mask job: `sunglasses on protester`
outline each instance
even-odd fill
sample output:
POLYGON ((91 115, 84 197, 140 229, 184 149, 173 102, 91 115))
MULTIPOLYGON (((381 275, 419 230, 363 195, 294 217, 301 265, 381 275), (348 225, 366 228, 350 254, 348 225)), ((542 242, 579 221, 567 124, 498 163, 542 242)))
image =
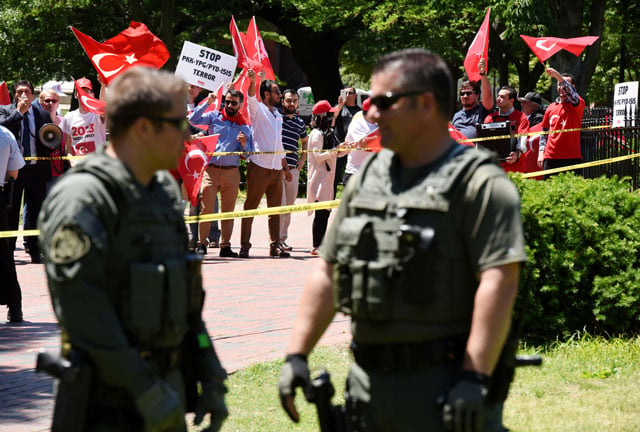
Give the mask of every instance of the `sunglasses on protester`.
POLYGON ((57 99, 44 99, 43 102, 48 103, 57 103, 60 101, 57 99))
POLYGON ((460 96, 470 96, 474 94, 474 92, 472 91, 462 91, 458 94, 460 94, 460 96))
POLYGON ((387 92, 384 94, 373 97, 371 97, 371 105, 376 106, 379 110, 383 111, 388 109, 400 100, 401 98, 411 96, 419 95, 425 92, 425 90, 413 90, 415 91, 401 92, 399 93, 387 92))
POLYGON ((238 106, 239 104, 239 102, 238 101, 228 100, 225 99, 224 103, 228 106, 238 106))

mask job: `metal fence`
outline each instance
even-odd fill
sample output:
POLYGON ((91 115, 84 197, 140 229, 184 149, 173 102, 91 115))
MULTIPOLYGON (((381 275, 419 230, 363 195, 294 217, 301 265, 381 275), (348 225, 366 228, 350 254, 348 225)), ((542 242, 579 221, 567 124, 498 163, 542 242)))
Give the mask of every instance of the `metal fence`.
MULTIPOLYGON (((638 154, 640 150, 640 124, 637 110, 625 112, 625 127, 611 129, 613 110, 609 107, 597 107, 589 109, 585 109, 582 125, 581 140, 583 162, 593 162, 627 155, 638 154), (609 126, 609 128, 595 129, 594 126, 609 126)), ((631 179, 633 190, 638 189, 640 181, 639 176, 639 170, 640 162, 639 157, 627 160, 585 168, 583 174, 585 178, 594 178, 602 176, 613 177, 611 176, 627 177, 631 179)))

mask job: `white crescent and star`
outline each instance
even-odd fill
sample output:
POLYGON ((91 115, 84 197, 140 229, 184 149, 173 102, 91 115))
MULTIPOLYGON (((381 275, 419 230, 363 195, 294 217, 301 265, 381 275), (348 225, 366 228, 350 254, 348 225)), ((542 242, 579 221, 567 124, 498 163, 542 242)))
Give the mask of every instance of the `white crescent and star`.
POLYGON ((189 151, 185 157, 184 162, 187 173, 193 177, 194 179, 198 178, 200 173, 207 163, 207 157, 203 150, 198 149, 194 149, 189 151), (189 163, 192 158, 201 158, 203 162, 202 169, 197 172, 194 170, 190 170, 189 163))
POLYGON ((544 44, 551 41, 549 41, 545 39, 541 39, 536 41, 536 47, 542 49, 546 51, 550 51, 551 50, 555 47, 557 43, 555 42, 552 43, 552 45, 548 46, 544 44))
POLYGON ((124 60, 120 55, 113 53, 100 53, 92 56, 91 59, 99 71, 103 74, 106 79, 116 74, 126 67, 125 62, 131 65, 139 60, 135 57, 135 53, 128 54, 124 56, 124 60), (116 57, 121 60, 122 64, 118 67, 114 69, 106 70, 100 65, 101 60, 110 56, 116 57))
POLYGON ((103 111, 104 109, 104 105, 100 106, 99 101, 94 98, 91 98, 85 95, 81 95, 81 100, 82 104, 88 107, 99 111, 103 111))

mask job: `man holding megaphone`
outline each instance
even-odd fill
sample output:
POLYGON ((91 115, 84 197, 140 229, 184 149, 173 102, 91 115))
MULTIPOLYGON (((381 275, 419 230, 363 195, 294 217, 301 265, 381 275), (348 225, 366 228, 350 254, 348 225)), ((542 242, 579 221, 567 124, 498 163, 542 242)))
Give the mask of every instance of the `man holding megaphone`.
MULTIPOLYGON (((14 86, 14 104, 0 106, 0 124, 10 130, 16 139, 26 162, 25 166, 21 169, 13 187, 12 205, 9 217, 9 229, 17 231, 23 192, 24 192, 24 230, 36 229, 38 215, 46 193, 46 185, 51 179, 51 171, 49 157, 51 149, 44 145, 38 133, 42 126, 52 122, 50 115, 40 107, 32 104, 34 97, 34 86, 29 80, 18 80, 14 86)), ((41 253, 36 236, 25 236, 25 249, 31 257, 32 263, 42 263, 41 253)), ((10 239, 11 248, 15 249, 16 236, 10 239)))

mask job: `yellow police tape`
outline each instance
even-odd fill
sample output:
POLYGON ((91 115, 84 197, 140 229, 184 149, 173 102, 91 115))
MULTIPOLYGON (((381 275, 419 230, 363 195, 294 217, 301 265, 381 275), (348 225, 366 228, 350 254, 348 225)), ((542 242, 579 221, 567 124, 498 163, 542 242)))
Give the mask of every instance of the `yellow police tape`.
MULTIPOLYGON (((560 130, 555 130, 532 132, 510 135, 505 135, 479 138, 465 139, 460 139, 456 142, 463 143, 472 143, 503 139, 514 138, 561 133, 596 130, 611 129, 611 125, 601 125, 599 126, 592 126, 584 128, 576 128, 560 130)), ((216 157, 223 156, 230 156, 267 155, 283 154, 296 153, 312 153, 335 152, 349 152, 357 149, 311 149, 295 151, 291 150, 274 151, 230 152, 206 152, 206 156, 212 156, 216 157)), ((79 160, 86 156, 55 156, 53 157, 25 157, 24 161, 37 160, 79 160)), ((363 146, 360 150, 372 150, 363 146)))
POLYGON ((640 157, 640 153, 616 157, 597 161, 591 162, 582 163, 569 166, 528 173, 522 175, 523 178, 528 178, 537 177, 537 176, 554 174, 566 171, 602 165, 619 162, 636 158, 640 157))
MULTIPOLYGON (((335 208, 339 206, 340 200, 327 201, 305 204, 284 206, 229 212, 210 214, 198 216, 186 216, 184 219, 186 223, 207 222, 219 220, 251 217, 274 214, 281 214, 335 208)), ((21 236, 36 236, 40 234, 40 231, 36 229, 30 230, 0 231, 0 238, 7 238, 21 236)))

